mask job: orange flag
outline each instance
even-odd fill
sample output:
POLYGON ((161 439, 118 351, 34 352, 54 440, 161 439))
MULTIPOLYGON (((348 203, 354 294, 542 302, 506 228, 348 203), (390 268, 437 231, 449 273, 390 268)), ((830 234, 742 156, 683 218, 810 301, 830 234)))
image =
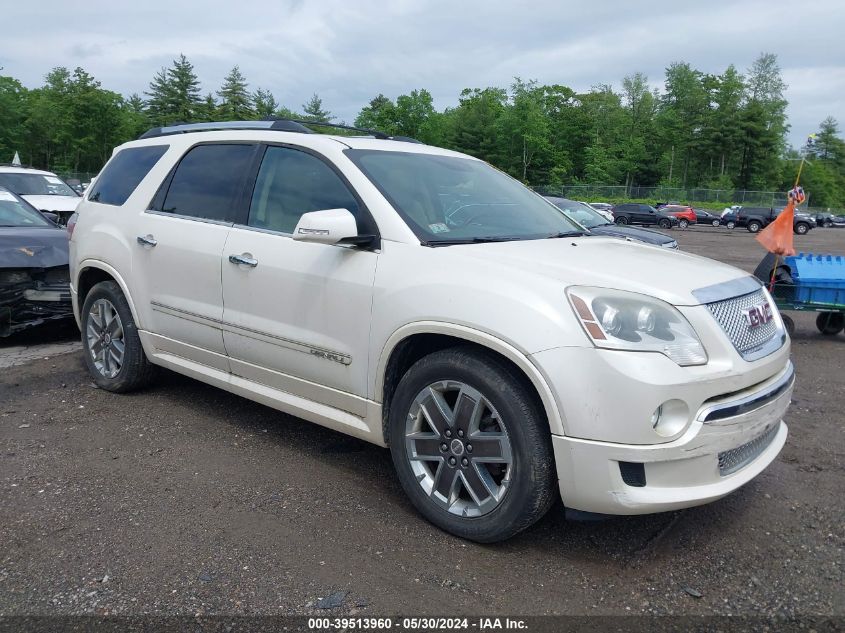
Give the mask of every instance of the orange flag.
POLYGON ((792 197, 785 208, 777 218, 756 236, 757 241, 761 243, 769 252, 782 256, 795 255, 796 252, 793 243, 793 229, 795 200, 792 197))

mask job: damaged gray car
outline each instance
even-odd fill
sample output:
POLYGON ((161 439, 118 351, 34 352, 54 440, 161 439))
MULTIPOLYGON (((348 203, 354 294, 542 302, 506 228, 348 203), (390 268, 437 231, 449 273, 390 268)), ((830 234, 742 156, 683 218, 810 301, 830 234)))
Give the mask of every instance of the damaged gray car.
POLYGON ((19 196, 0 186, 0 337, 8 336, 20 330, 55 320, 72 318, 72 310, 69 283, 68 258, 68 242, 66 232, 19 196))

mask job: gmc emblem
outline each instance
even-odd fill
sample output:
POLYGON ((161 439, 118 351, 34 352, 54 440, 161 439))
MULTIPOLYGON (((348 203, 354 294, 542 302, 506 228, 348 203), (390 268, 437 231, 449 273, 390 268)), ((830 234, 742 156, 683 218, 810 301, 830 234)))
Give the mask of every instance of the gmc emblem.
POLYGON ((742 313, 745 318, 749 328, 756 328, 772 320, 773 316, 772 309, 768 302, 766 302, 761 304, 755 305, 743 311, 742 313))

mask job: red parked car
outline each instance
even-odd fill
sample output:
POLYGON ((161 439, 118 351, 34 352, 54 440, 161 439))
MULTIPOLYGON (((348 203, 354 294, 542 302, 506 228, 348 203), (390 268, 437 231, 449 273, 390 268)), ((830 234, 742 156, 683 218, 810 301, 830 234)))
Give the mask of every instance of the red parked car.
POLYGON ((684 229, 693 224, 696 224, 697 220, 696 214, 692 207, 681 205, 667 205, 660 208, 660 211, 678 218, 679 222, 679 228, 684 229))

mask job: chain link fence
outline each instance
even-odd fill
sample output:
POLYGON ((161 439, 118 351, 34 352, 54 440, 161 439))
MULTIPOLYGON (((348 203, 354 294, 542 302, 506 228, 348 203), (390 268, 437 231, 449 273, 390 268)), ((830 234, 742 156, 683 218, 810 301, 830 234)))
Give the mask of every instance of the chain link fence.
POLYGON ((694 204, 762 206, 783 206, 786 202, 785 191, 762 191, 715 189, 630 186, 580 185, 550 185, 534 187, 542 195, 551 195, 575 199, 586 199, 596 201, 600 199, 612 201, 643 200, 694 204))

